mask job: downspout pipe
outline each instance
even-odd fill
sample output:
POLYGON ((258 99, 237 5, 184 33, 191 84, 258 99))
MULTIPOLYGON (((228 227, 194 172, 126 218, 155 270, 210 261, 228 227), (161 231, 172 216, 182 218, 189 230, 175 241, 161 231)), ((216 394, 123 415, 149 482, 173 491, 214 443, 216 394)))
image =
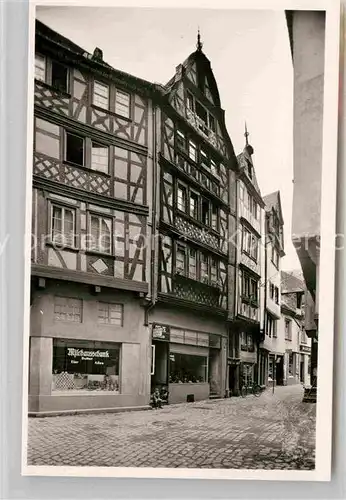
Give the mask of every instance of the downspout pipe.
POLYGON ((157 205, 157 125, 156 121, 157 117, 156 112, 156 107, 153 103, 152 113, 153 127, 153 171, 152 194, 152 212, 151 249, 150 283, 151 287, 150 292, 150 296, 146 302, 145 307, 145 311, 144 326, 149 326, 149 313, 154 308, 156 301, 156 284, 155 275, 156 264, 155 260, 156 254, 155 248, 156 242, 157 218, 156 203, 157 205))

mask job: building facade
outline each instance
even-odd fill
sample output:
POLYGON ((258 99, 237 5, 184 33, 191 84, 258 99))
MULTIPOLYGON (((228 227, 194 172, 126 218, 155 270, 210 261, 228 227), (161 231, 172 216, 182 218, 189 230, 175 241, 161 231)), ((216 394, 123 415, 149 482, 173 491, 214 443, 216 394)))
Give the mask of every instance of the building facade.
POLYGON ((281 315, 281 260, 284 255, 283 218, 281 206, 280 194, 278 191, 268 195, 263 198, 265 203, 265 235, 264 254, 265 268, 264 272, 265 276, 264 284, 265 294, 264 319, 264 334, 260 345, 259 364, 259 384, 265 386, 274 382, 279 385, 283 385, 284 377, 284 349, 280 338, 278 335, 278 325, 281 315))
POLYGON ((258 348, 263 331, 264 315, 264 289, 263 285, 264 277, 264 227, 265 219, 264 204, 258 184, 252 157, 254 151, 248 140, 248 134, 245 130, 246 144, 242 153, 238 155, 239 172, 237 186, 237 226, 238 230, 237 249, 237 276, 236 299, 236 318, 229 339, 229 388, 230 394, 238 394, 240 388, 244 385, 251 385, 258 380, 258 360, 259 352, 258 348))
POLYGON ((97 48, 90 54, 38 21, 36 31, 32 233, 34 241, 32 253, 30 354, 29 371, 29 412, 33 413, 119 407, 147 407, 154 387, 166 387, 170 403, 224 396, 228 382, 227 360, 229 331, 234 320, 236 269, 236 247, 228 236, 236 232, 236 174, 238 165, 226 127, 216 82, 199 38, 196 50, 176 70, 174 77, 164 86, 151 83, 114 69, 104 62, 102 51, 97 48))
POLYGON ((308 338, 304 327, 304 320, 306 305, 306 299, 308 292, 305 287, 305 283, 291 273, 281 272, 281 317, 278 326, 278 336, 284 343, 284 372, 283 381, 284 385, 290 385, 300 383, 304 385, 309 385, 309 379, 311 356, 311 339, 308 338))
POLYGON ((229 235, 236 230, 236 176, 237 164, 231 141, 227 133, 216 82, 209 61, 202 50, 202 45, 198 36, 197 49, 183 63, 178 65, 174 76, 166 85, 159 88, 161 96, 160 109, 157 125, 158 135, 158 159, 155 183, 157 187, 155 241, 154 268, 158 270, 153 304, 149 318, 153 339, 155 361, 152 376, 152 387, 168 386, 168 401, 173 403, 216 397, 224 397, 227 384, 227 360, 228 330, 234 315, 235 251, 229 240, 229 235))
POLYGON ((34 413, 76 409, 147 406, 150 392, 150 333, 145 321, 145 301, 151 289, 151 264, 150 229, 152 214, 150 193, 155 140, 152 113, 152 86, 147 82, 114 70, 104 62, 99 48, 91 55, 37 21, 36 32, 32 221, 33 248, 32 252, 29 411, 34 413))

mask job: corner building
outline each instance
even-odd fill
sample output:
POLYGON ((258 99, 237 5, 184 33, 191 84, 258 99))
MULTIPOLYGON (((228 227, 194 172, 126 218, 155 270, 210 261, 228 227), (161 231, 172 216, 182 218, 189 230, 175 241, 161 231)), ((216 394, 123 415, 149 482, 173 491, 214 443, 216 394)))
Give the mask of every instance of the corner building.
POLYGON ((148 194, 153 167, 153 154, 155 143, 150 83, 115 70, 105 63, 100 48, 90 54, 38 21, 36 27, 32 225, 33 241, 31 279, 31 315, 29 381, 29 412, 34 413, 82 409, 144 406, 148 405, 150 390, 150 334, 145 322, 146 304, 143 300, 150 291, 151 248, 146 243, 150 237, 149 227, 152 220, 151 200, 148 194))
POLYGON ((234 317, 235 249, 228 236, 236 231, 236 192, 235 175, 237 163, 232 144, 227 132, 216 82, 209 61, 203 52, 198 38, 197 50, 176 68, 175 76, 164 86, 159 87, 158 155, 157 169, 154 176, 157 195, 156 205, 155 262, 156 275, 152 282, 158 285, 153 294, 153 305, 149 315, 153 346, 152 390, 156 387, 168 387, 168 401, 173 403, 225 396, 227 385, 227 364, 228 332, 234 317))

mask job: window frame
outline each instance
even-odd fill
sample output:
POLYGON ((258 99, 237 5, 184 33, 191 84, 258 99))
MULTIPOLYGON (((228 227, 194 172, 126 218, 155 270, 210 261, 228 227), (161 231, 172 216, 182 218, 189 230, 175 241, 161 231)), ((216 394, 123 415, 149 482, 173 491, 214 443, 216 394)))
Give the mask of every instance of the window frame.
POLYGON ((71 85, 71 72, 70 67, 59 61, 55 59, 51 59, 50 62, 50 76, 49 74, 50 83, 49 83, 52 88, 61 93, 66 95, 70 95, 71 85), (66 69, 66 90, 64 90, 53 84, 53 70, 54 64, 56 64, 66 69))
POLYGON ((65 162, 71 165, 78 167, 86 168, 86 137, 69 129, 64 129, 64 162, 65 162), (83 142, 83 160, 82 164, 76 163, 72 161, 67 159, 68 138, 67 140, 68 135, 69 135, 80 138, 83 142))
POLYGON ((110 96, 111 90, 110 85, 101 81, 101 80, 94 79, 93 81, 92 96, 92 105, 98 108, 106 111, 110 111, 110 96), (99 85, 104 87, 108 89, 107 106, 108 107, 102 106, 99 104, 95 103, 95 94, 100 95, 95 92, 95 85, 99 85))
MULTIPOLYGON (((71 297, 60 295, 54 295, 53 304, 53 314, 54 322, 73 323, 83 323, 83 300, 75 297, 71 297), (67 319, 59 319, 55 316, 59 313, 56 312, 56 308, 59 304, 56 303, 56 299, 64 299, 66 303, 65 306, 66 308, 68 305, 67 303, 69 300, 74 301, 79 303, 79 314, 75 315, 77 314, 74 312, 75 307, 76 306, 72 305, 73 309, 73 317, 79 316, 80 319, 78 321, 74 319, 73 320, 67 319)), ((67 313, 64 314, 67 316, 67 313)))
POLYGON ((69 205, 65 205, 51 200, 49 200, 49 209, 50 213, 49 222, 50 225, 49 230, 50 240, 50 244, 54 246, 58 246, 60 248, 67 248, 75 250, 78 250, 76 243, 76 237, 77 233, 76 224, 77 207, 69 205), (66 210, 68 210, 72 213, 73 223, 73 229, 72 244, 59 244, 54 241, 54 226, 53 222, 54 208, 58 208, 61 209, 62 216, 61 220, 62 230, 60 234, 64 235, 65 231, 64 224, 65 219, 64 215, 66 210))
POLYGON ((35 56, 34 77, 35 80, 41 82, 46 83, 47 79, 47 57, 38 52, 35 52, 35 56), (36 73, 36 69, 37 67, 36 62, 40 57, 43 61, 44 65, 43 73, 44 71, 43 79, 39 78, 37 78, 36 73))
POLYGON ((188 267, 188 251, 187 246, 181 243, 176 242, 175 249, 175 257, 174 261, 175 273, 176 274, 187 277, 188 267), (184 263, 184 267, 181 271, 180 269, 177 265, 178 259, 177 260, 178 252, 181 251, 184 255, 184 257, 182 261, 184 263))
POLYGON ((199 221, 200 215, 200 196, 198 192, 194 190, 190 189, 189 190, 189 204, 188 208, 189 210, 188 212, 190 217, 191 217, 195 220, 199 221), (193 198, 196 202, 195 207, 195 212, 198 212, 196 213, 192 213, 191 204, 191 200, 193 200, 193 198))
MULTIPOLYGON (((111 257, 114 255, 114 243, 113 239, 114 231, 114 222, 113 218, 107 214, 98 213, 93 211, 88 211, 87 213, 88 225, 88 229, 89 235, 92 235, 92 226, 91 228, 92 221, 92 217, 97 217, 99 220, 104 219, 109 220, 111 224, 110 233, 110 251, 108 252, 103 249, 100 250, 99 245, 96 249, 90 247, 91 242, 88 238, 87 245, 87 252, 106 256, 111 257)), ((100 231, 101 225, 99 225, 98 233, 100 231)), ((102 236, 100 235, 97 237, 99 238, 102 236)))
POLYGON ((110 149, 109 145, 102 144, 101 142, 96 142, 98 141, 91 140, 90 155, 90 168, 91 170, 102 174, 109 175, 110 175, 110 149), (93 153, 94 145, 96 145, 100 148, 104 148, 107 149, 107 171, 100 170, 95 168, 93 168, 93 153))
POLYGON ((115 303, 103 301, 97 301, 97 324, 103 326, 108 325, 114 327, 114 326, 123 327, 124 325, 124 304, 120 303, 115 303), (115 307, 116 306, 120 306, 120 308, 121 318, 120 323, 112 323, 111 320, 111 307, 115 307), (106 322, 100 321, 100 305, 107 306, 107 315, 108 321, 106 322))
POLYGON ((188 190, 187 186, 179 181, 177 181, 176 200, 176 209, 185 214, 189 213, 188 212, 188 201, 189 197, 188 194, 188 190), (179 192, 185 193, 184 209, 179 206, 179 192))
POLYGON ((285 317, 284 320, 284 326, 285 336, 285 340, 290 341, 292 341, 292 320, 289 320, 291 319, 285 317), (288 328, 286 328, 287 326, 288 324, 288 328))
POLYGON ((114 99, 114 113, 118 116, 122 118, 122 119, 131 120, 132 110, 132 94, 119 88, 115 88, 114 99), (128 116, 122 114, 118 112, 117 107, 117 103, 120 104, 117 100, 117 96, 118 92, 120 94, 127 95, 129 99, 128 104, 128 116))

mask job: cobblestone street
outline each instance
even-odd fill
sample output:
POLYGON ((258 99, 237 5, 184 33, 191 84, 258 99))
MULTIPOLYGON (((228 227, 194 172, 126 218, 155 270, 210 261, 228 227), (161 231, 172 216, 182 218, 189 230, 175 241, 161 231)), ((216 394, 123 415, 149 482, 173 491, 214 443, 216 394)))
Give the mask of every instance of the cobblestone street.
POLYGON ((160 410, 50 417, 29 419, 28 465, 151 467, 286 469, 313 470, 315 453, 315 404, 302 403, 303 388, 298 386, 276 387, 274 396, 270 388, 259 397, 234 398, 168 406, 160 410))

